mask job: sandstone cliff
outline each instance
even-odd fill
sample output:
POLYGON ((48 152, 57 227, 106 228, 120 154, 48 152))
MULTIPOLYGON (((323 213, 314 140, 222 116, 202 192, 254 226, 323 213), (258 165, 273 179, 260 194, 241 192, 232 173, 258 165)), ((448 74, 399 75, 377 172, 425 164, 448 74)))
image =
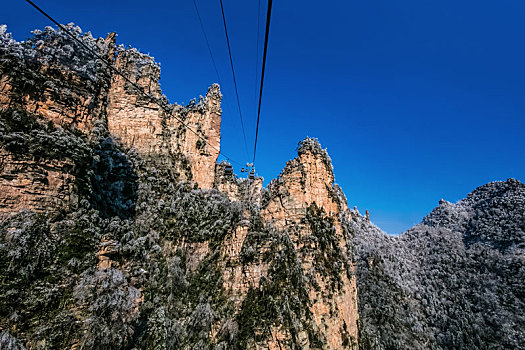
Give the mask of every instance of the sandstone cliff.
MULTIPOLYGON (((127 78, 136 83, 155 99, 156 103, 139 92, 119 75, 114 73, 65 34, 47 26, 44 31, 35 31, 33 37, 22 43, 14 41, 6 31, 6 26, 0 28, 2 43, 0 73, 0 111, 8 119, 16 121, 18 115, 22 112, 44 124, 56 126, 60 132, 72 132, 85 141, 92 140, 104 132, 124 148, 134 148, 142 157, 154 159, 176 172, 181 179, 196 182, 201 188, 211 188, 214 181, 214 170, 220 147, 220 103, 222 96, 217 85, 210 86, 205 97, 186 106, 170 105, 161 93, 159 84, 160 70, 152 58, 133 49, 124 49, 115 45, 115 33, 110 34, 104 39, 93 39, 90 34, 82 34, 78 27, 67 25, 68 29, 78 35, 85 44, 93 48, 127 74, 127 78), (183 123, 198 133, 196 134, 184 127, 183 123)), ((47 203, 56 203, 59 207, 67 206, 72 193, 58 178, 67 178, 68 183, 74 182, 75 176, 60 166, 51 165, 54 170, 48 175, 44 165, 26 158, 23 163, 46 178, 43 183, 49 183, 49 192, 41 187, 42 181, 27 181, 22 178, 0 182, 0 202, 10 203, 10 196, 19 196, 18 203, 24 203, 25 208, 39 210, 48 208, 47 203), (59 186, 61 194, 57 193, 59 186)), ((4 131, 11 134, 35 130, 29 125, 27 130, 19 123, 4 131)), ((4 170, 5 177, 28 176, 9 170, 14 164, 4 170)), ((6 154, 1 157, 6 159, 10 156, 6 154)))
POLYGON ((134 88, 120 75, 113 76, 108 95, 107 119, 109 133, 123 143, 123 147, 133 147, 144 157, 153 157, 168 163, 171 168, 184 170, 181 175, 188 181, 195 181, 200 187, 211 188, 214 181, 214 171, 220 148, 221 95, 218 85, 212 85, 205 96, 196 103, 192 102, 187 107, 176 105, 170 106, 162 95, 159 83, 160 69, 152 58, 133 49, 119 51, 115 63, 116 68, 128 74, 127 78, 136 83, 149 95, 153 96, 167 106, 165 110, 155 102, 146 98, 134 88), (172 114, 165 113, 167 108, 172 114), (186 128, 182 122, 191 129, 186 128))
POLYGON ((357 349, 357 323, 356 284, 350 233, 343 222, 351 219, 344 196, 335 183, 331 161, 315 139, 307 139, 299 144, 298 157, 288 163, 279 177, 264 190, 262 178, 244 179, 224 173, 224 163, 216 164, 220 148, 221 93, 217 84, 210 87, 205 96, 185 106, 170 105, 159 86, 160 68, 152 58, 135 50, 115 46, 115 34, 96 40, 73 25, 67 25, 80 39, 103 55, 149 96, 145 96, 126 80, 91 57, 64 34, 49 27, 22 43, 17 42, 0 26, 0 119, 1 123, 0 210, 2 217, 0 244, 1 289, 0 306, 0 339, 29 348, 65 348, 284 349, 357 349))

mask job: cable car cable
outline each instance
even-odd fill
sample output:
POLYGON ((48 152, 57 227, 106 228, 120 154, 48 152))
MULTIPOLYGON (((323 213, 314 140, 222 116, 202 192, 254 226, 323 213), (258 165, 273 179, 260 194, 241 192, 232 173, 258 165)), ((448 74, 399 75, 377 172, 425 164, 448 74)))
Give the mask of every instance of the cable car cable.
POLYGON ((256 104, 257 98, 257 84, 259 76, 258 77, 259 65, 259 58, 260 36, 260 8, 261 2, 262 1, 258 0, 258 4, 257 27, 256 46, 255 69, 254 90, 254 101, 256 104))
POLYGON ((254 146, 254 150, 253 159, 252 163, 255 164, 256 153, 258 137, 258 133, 260 116, 261 104, 263 89, 264 76, 266 63, 267 49, 269 33, 270 25, 271 14, 272 4, 272 0, 268 0, 268 6, 266 24, 265 39, 264 44, 263 59, 262 66, 261 79, 259 95, 258 112, 256 125, 256 129, 254 146))
POLYGON ((240 119, 244 142, 245 144, 245 149, 248 157, 248 149, 242 114, 236 79, 232 57, 230 44, 228 32, 227 27, 222 0, 220 0, 220 3, 223 21, 227 44, 231 68, 233 77, 234 85, 236 96, 240 119))
POLYGON ((109 68, 116 73, 121 76, 137 90, 156 104, 165 112, 177 119, 183 126, 202 140, 211 148, 219 152, 219 154, 237 164, 242 166, 242 163, 235 161, 222 152, 217 148, 208 143, 206 139, 190 127, 179 117, 173 114, 172 111, 168 110, 166 106, 162 104, 154 97, 144 92, 143 88, 125 76, 120 70, 115 67, 92 48, 87 45, 54 19, 42 9, 30 0, 24 0, 28 3, 52 22, 56 25, 69 36, 92 54, 103 62, 109 68))
POLYGON ((194 7, 200 24, 201 29, 205 39, 207 46, 213 65, 214 69, 216 73, 219 84, 222 86, 221 80, 213 54, 211 48, 203 23, 196 1, 197 0, 193 0, 194 7))

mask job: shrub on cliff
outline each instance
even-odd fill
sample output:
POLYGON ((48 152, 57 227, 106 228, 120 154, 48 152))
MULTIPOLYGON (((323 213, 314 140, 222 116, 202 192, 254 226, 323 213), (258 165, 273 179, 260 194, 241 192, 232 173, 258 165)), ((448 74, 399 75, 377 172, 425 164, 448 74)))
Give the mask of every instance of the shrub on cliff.
POLYGON ((91 349, 124 348, 129 341, 134 331, 135 322, 138 315, 137 307, 141 294, 138 289, 130 285, 127 277, 118 269, 110 268, 101 270, 88 269, 81 274, 79 283, 75 286, 73 295, 84 314, 81 329, 82 338, 81 342, 82 346, 91 349))
POLYGON ((73 129, 66 129, 56 126, 51 122, 47 122, 37 116, 22 110, 12 109, 0 111, 0 146, 4 148, 14 156, 25 158, 29 157, 34 159, 61 160, 68 158, 78 164, 84 164, 89 162, 91 150, 85 137, 73 129))
POLYGON ((0 331, 0 349, 13 350, 24 350, 26 349, 21 342, 17 339, 13 337, 6 331, 0 331))
MULTIPOLYGON (((17 73, 21 76, 26 76, 35 65, 42 67, 65 67, 79 75, 94 82, 98 81, 100 76, 104 77, 106 73, 106 67, 95 59, 93 55, 60 29, 48 26, 43 30, 36 30, 32 31, 33 36, 22 42, 13 41, 11 34, 7 33, 7 26, 3 25, 0 28, 0 67, 16 69, 9 74, 17 73)), ((83 33, 80 27, 70 23, 63 26, 86 45, 103 56, 109 52, 109 48, 103 40, 94 39, 90 32, 83 33)))

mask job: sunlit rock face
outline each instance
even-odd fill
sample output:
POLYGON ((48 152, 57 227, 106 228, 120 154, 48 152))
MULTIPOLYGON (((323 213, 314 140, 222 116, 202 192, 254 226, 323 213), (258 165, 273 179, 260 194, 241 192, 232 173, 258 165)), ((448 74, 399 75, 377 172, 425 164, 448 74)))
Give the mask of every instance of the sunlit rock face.
POLYGON ((7 213, 17 212, 26 209, 31 209, 40 212, 45 212, 52 208, 60 208, 64 207, 65 203, 69 203, 72 195, 75 178, 70 170, 74 167, 71 161, 65 160, 55 160, 43 162, 39 162, 26 159, 17 159, 3 149, 0 155, 2 178, 0 182, 0 212, 7 213))
MULTIPOLYGON (((13 41, 5 25, 0 30, 1 49, 0 75, 0 110, 14 108, 38 115, 47 121, 63 127, 73 127, 87 134, 92 130, 96 121, 104 118, 107 93, 111 81, 108 67, 93 59, 92 54, 79 49, 69 36, 61 31, 48 27, 43 30, 35 30, 31 38, 23 42, 13 41)), ((115 33, 110 34, 105 38, 94 39, 89 33, 83 35, 80 29, 72 24, 65 26, 72 32, 80 36, 81 40, 105 59, 113 60, 115 49, 115 33)))
POLYGON ((250 182, 223 175, 220 165, 216 180, 217 186, 235 200, 250 198, 254 211, 242 221, 225 245, 226 267, 223 274, 224 288, 233 297, 238 313, 245 324, 240 324, 241 332, 252 321, 257 325, 255 338, 242 344, 248 347, 277 349, 282 348, 322 348, 329 349, 358 348, 356 289, 351 249, 348 245, 351 239, 349 231, 344 229, 341 221, 350 217, 346 201, 335 184, 330 158, 315 139, 306 139, 298 146, 298 156, 287 164, 278 179, 273 181, 258 195, 259 182, 250 182), (274 317, 262 317, 270 309, 274 317))
POLYGON ((205 96, 196 103, 192 102, 188 106, 170 105, 162 94, 159 83, 160 68, 151 57, 132 49, 119 51, 115 64, 117 69, 126 72, 126 79, 119 75, 114 75, 109 91, 107 115, 109 132, 126 146, 135 148, 142 156, 155 158, 176 168, 181 168, 179 172, 189 181, 194 181, 202 188, 211 188, 213 184, 215 166, 220 150, 221 93, 218 85, 212 85, 205 96), (136 84, 149 96, 153 96, 155 100, 148 98, 133 85, 130 81, 136 84))
MULTIPOLYGON (((16 42, 6 31, 6 26, 0 26, 0 112, 2 119, 1 131, 3 144, 1 156, 2 160, 0 171, 0 211, 4 213, 15 212, 22 209, 33 209, 40 212, 64 209, 77 200, 73 188, 83 182, 78 176, 86 164, 88 151, 86 141, 97 128, 97 123, 105 119, 105 102, 110 80, 107 69, 95 63, 92 57, 74 49, 67 35, 48 27, 43 31, 35 30, 33 37, 24 42, 16 42)), ((82 40, 108 59, 113 56, 115 34, 111 34, 105 39, 95 39, 89 35, 83 35, 82 40)), ((81 29, 68 24, 70 30, 79 35, 81 29)))

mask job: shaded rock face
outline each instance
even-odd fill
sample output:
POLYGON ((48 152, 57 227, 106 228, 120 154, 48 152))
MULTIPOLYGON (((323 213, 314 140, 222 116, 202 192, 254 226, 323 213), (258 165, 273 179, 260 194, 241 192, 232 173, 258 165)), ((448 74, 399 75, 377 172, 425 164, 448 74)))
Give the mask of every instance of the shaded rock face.
POLYGON ((0 26, 0 214, 0 279, 5 282, 0 285, 0 348, 185 349, 357 349, 357 315, 355 273, 350 244, 351 234, 343 223, 350 218, 345 198, 335 184, 330 158, 315 139, 308 139, 299 144, 298 157, 289 162, 279 178, 264 190, 262 178, 244 179, 224 172, 225 163, 216 164, 220 146, 221 94, 218 85, 212 85, 204 96, 186 106, 170 105, 159 88, 160 69, 152 58, 137 51, 115 46, 115 34, 96 40, 73 25, 67 27, 106 58, 151 97, 144 96, 131 84, 85 53, 63 33, 47 27, 25 43, 18 43, 0 26))
POLYGON ((90 170, 91 176, 91 196, 90 201, 95 208, 105 217, 118 216, 122 218, 129 218, 134 215, 137 198, 138 182, 138 177, 133 167, 126 154, 122 152, 114 142, 112 138, 107 138, 100 141, 94 148, 93 153, 93 157, 90 170))

